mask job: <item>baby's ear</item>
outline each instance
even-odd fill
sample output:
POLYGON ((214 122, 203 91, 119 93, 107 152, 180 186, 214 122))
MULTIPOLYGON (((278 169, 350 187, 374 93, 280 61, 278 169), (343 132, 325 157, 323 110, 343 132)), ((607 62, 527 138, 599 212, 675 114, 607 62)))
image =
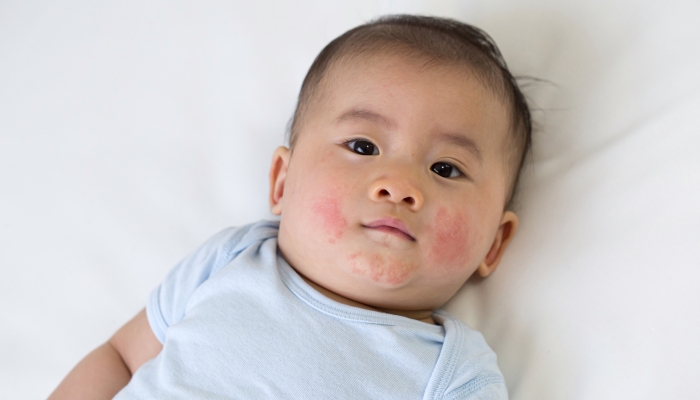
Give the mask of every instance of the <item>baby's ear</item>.
POLYGON ((502 217, 498 231, 491 247, 482 264, 478 267, 477 272, 482 278, 486 278, 488 276, 495 270, 499 263, 502 255, 517 230, 519 221, 517 215, 510 211, 505 211, 502 217))
POLYGON ((280 146, 275 151, 273 155, 269 174, 270 188, 269 200, 271 213, 279 216, 282 212, 282 202, 281 202, 284 192, 284 187, 289 164, 290 150, 284 146, 280 146))

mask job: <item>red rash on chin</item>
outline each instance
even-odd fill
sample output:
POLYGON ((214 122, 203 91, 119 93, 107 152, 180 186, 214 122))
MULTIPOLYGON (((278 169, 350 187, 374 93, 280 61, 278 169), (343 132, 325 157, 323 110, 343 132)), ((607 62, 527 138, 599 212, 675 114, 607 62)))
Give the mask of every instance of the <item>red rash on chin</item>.
POLYGON ((341 237, 348 225, 347 221, 343 216, 341 210, 341 203, 339 198, 325 197, 314 201, 312 208, 315 215, 319 217, 324 231, 329 235, 328 243, 335 243, 335 241, 341 237))
POLYGON ((430 252, 430 257, 432 264, 448 269, 465 266, 468 254, 469 236, 466 227, 466 221, 463 215, 457 211, 451 214, 445 207, 441 207, 436 214, 433 228, 434 232, 434 240, 430 252))
POLYGON ((363 255, 360 251, 349 256, 350 263, 352 272, 361 275, 369 277, 375 282, 393 284, 399 284, 405 281, 411 272, 418 267, 414 264, 406 264, 396 259, 390 257, 387 259, 380 254, 373 254, 368 257, 364 257, 358 258, 363 255))

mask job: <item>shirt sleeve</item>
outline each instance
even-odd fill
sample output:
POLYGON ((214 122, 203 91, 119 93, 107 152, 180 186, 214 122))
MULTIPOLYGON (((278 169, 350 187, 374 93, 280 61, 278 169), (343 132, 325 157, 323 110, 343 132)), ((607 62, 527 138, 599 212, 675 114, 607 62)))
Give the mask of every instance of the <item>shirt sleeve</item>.
POLYGON ((508 392, 503 375, 498 367, 496 355, 486 342, 482 334, 460 323, 464 343, 460 348, 457 364, 451 377, 451 381, 443 395, 443 399, 448 400, 468 399, 473 400, 508 400, 508 392))
POLYGON ((208 240, 195 251, 180 262, 172 269, 161 284, 151 292, 146 307, 147 317, 150 325, 155 335, 161 343, 165 343, 165 335, 168 327, 178 322, 184 317, 187 304, 193 292, 213 274, 231 261, 241 251, 240 247, 246 234, 250 230, 250 226, 239 228, 228 228, 218 233, 208 240))

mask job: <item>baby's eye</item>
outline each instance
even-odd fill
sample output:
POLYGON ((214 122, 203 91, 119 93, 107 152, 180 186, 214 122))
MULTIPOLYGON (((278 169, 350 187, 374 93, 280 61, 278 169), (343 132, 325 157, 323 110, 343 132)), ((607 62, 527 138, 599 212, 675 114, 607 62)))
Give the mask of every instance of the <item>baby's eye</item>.
POLYGON ((378 155, 379 153, 378 148, 372 143, 366 140, 352 140, 345 143, 345 145, 349 148, 354 152, 358 154, 365 155, 378 155))
POLYGON ((463 173, 456 167, 448 163, 444 162, 437 162, 431 166, 431 170, 442 177, 447 178, 454 178, 458 177, 463 176, 463 173))

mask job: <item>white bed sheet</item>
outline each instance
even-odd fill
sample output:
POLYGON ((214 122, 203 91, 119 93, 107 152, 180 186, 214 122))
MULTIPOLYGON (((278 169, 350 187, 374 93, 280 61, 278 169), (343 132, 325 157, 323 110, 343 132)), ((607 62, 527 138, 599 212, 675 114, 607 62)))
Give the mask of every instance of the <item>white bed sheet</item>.
POLYGON ((137 1, 108 3, 4 1, 0 3, 0 354, 0 398, 45 398, 72 366, 144 306, 147 296, 174 263, 219 229, 268 217, 266 173, 272 150, 281 143, 305 71, 321 48, 340 33, 383 13, 409 12, 448 16, 481 26, 495 38, 514 72, 552 81, 528 87, 527 92, 541 110, 535 114, 542 127, 534 139, 533 159, 525 176, 520 204, 521 229, 498 270, 484 282, 470 281, 447 308, 481 332, 497 353, 513 399, 691 399, 700 391, 700 318, 700 245, 700 55, 699 2, 603 1, 348 1, 192 2, 137 1))

